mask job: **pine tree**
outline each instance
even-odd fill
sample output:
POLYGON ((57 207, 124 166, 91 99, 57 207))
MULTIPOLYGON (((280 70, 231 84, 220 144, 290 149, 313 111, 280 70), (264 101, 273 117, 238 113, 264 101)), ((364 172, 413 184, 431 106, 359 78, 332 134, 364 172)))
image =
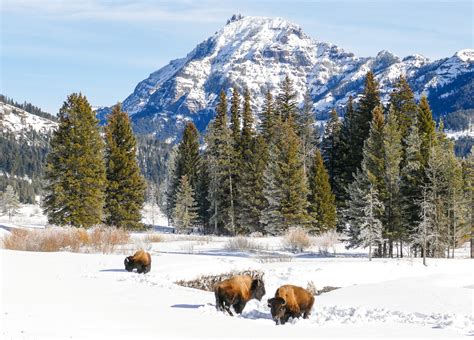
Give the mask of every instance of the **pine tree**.
POLYGON ((198 218, 197 209, 196 203, 194 199, 194 191, 186 175, 181 178, 178 188, 175 207, 173 213, 173 220, 178 232, 181 233, 190 232, 196 224, 198 218))
POLYGON ((230 113, 231 115, 230 128, 232 132, 232 136, 234 144, 234 148, 236 148, 240 141, 241 128, 241 124, 240 119, 241 121, 240 104, 240 95, 236 86, 234 86, 232 93, 230 113))
POLYGON ((238 194, 238 225, 242 232, 250 232, 259 230, 259 221, 260 215, 258 210, 259 202, 262 198, 262 189, 258 192, 259 180, 263 175, 263 171, 265 164, 261 164, 261 155, 254 154, 261 150, 256 150, 257 142, 253 125, 253 116, 251 111, 250 98, 250 93, 247 88, 244 95, 244 105, 242 117, 243 119, 242 132, 239 138, 240 142, 240 161, 238 164, 238 175, 239 181, 236 186, 238 194))
POLYGON ((422 168, 421 139, 419 135, 418 124, 416 117, 413 121, 405 141, 406 148, 405 152, 406 156, 406 161, 401 170, 400 176, 401 176, 400 184, 401 210, 404 212, 401 215, 401 227, 404 232, 400 236, 402 240, 409 241, 408 237, 414 233, 414 227, 419 224, 420 212, 420 207, 419 203, 422 199, 423 181, 424 174, 422 168))
POLYGON ((380 99, 378 85, 373 74, 370 70, 366 77, 364 92, 359 101, 359 104, 357 110, 355 110, 351 128, 353 132, 351 136, 352 139, 350 153, 352 159, 350 160, 349 164, 354 164, 355 168, 349 169, 349 173, 355 173, 355 169, 360 167, 363 157, 363 149, 364 141, 368 138, 370 129, 370 123, 372 120, 372 113, 374 109, 380 105, 380 99))
MULTIPOLYGON (((406 146, 404 143, 413 120, 417 115, 418 108, 415 100, 414 95, 406 80, 404 76, 400 76, 400 77, 393 91, 390 96, 390 108, 392 108, 397 116, 397 119, 399 123, 402 140, 403 149, 405 150, 406 146)), ((405 157, 403 154, 403 160, 405 157)))
POLYGON ((386 232, 389 242, 389 256, 393 257, 393 242, 396 237, 404 233, 400 228, 400 216, 401 212, 400 207, 400 165, 402 158, 401 134, 399 127, 398 119, 393 107, 391 107, 383 131, 383 143, 385 170, 385 186, 386 190, 385 205, 386 232))
POLYGON ((314 156, 309 178, 309 186, 310 190, 309 199, 309 211, 313 222, 310 230, 315 233, 323 233, 336 227, 336 214, 335 197, 331 190, 328 173, 324 165, 320 151, 316 149, 314 156))
MULTIPOLYGON (((291 118, 292 123, 294 124, 295 122, 297 111, 297 106, 296 99, 297 95, 294 89, 293 84, 288 75, 287 75, 280 85, 280 93, 277 98, 277 111, 279 116, 281 117, 282 121, 287 121, 291 118)), ((293 125, 294 129, 295 125, 293 125)))
MULTIPOLYGON (((335 195, 338 208, 339 222, 344 222, 343 214, 347 200, 349 199, 348 190, 347 192, 348 185, 353 181, 353 173, 357 167, 352 156, 352 146, 354 133, 353 129, 354 125, 354 112, 352 95, 350 96, 347 104, 344 118, 342 123, 340 132, 339 155, 337 162, 337 166, 341 171, 341 175, 338 184, 339 188, 332 188, 335 195)), ((338 228, 343 230, 343 225, 339 225, 338 228)))
POLYGON ((341 170, 338 166, 338 159, 340 156, 340 134, 341 124, 339 118, 335 109, 331 110, 331 119, 327 122, 321 145, 322 157, 323 155, 324 164, 329 174, 330 184, 332 188, 337 188, 339 192, 339 186, 341 175, 341 170))
POLYGON ((383 199, 386 189, 384 179, 385 170, 384 149, 384 123, 383 108, 379 106, 374 109, 372 114, 373 118, 370 124, 370 129, 369 136, 364 143, 363 152, 363 162, 366 164, 367 176, 369 180, 376 189, 380 199, 383 199))
POLYGON ((274 128, 276 117, 274 107, 273 96, 269 90, 266 92, 264 106, 260 116, 261 118, 261 127, 262 135, 265 139, 265 140, 268 145, 273 137, 274 128))
POLYGON ((70 225, 80 227, 89 227, 101 222, 103 217, 104 195, 106 182, 104 158, 103 156, 104 144, 99 131, 98 122, 85 96, 73 93, 67 98, 59 112, 59 125, 51 140, 51 150, 47 160, 45 175, 47 182, 45 190, 44 209, 48 217, 49 223, 60 225, 70 225))
POLYGON ((300 146, 300 141, 293 128, 294 124, 291 117, 288 120, 278 125, 274 139, 269 147, 269 156, 267 166, 264 172, 264 189, 263 191, 266 203, 266 207, 262 213, 261 222, 264 227, 266 232, 272 235, 280 234, 284 232, 291 226, 305 226, 311 221, 306 209, 308 205, 307 197, 308 191, 306 178, 303 171, 301 155, 299 152, 300 146))
POLYGON ((421 139, 421 143, 420 150, 422 157, 422 169, 426 168, 428 161, 429 157, 429 153, 431 148, 435 142, 435 123, 433 119, 431 110, 426 96, 422 96, 420 102, 418 106, 418 114, 417 118, 419 133, 421 139))
POLYGON ((128 114, 121 110, 121 105, 118 104, 113 107, 112 111, 107 120, 107 126, 105 127, 106 147, 105 157, 106 163, 106 174, 107 182, 105 194, 105 214, 106 224, 128 229, 138 229, 143 227, 141 221, 141 211, 144 202, 146 185, 137 163, 137 143, 133 134, 128 114))
POLYGON ((198 173, 200 166, 199 139, 199 133, 193 122, 187 122, 183 134, 182 139, 177 149, 174 172, 169 193, 168 194, 168 211, 171 215, 174 209, 177 191, 181 178, 186 175, 194 191, 196 192, 199 173, 198 173))
POLYGON ((210 213, 210 203, 209 199, 210 181, 208 166, 209 163, 206 155, 204 155, 201 162, 199 163, 198 180, 196 188, 196 200, 198 207, 199 224, 203 227, 204 232, 211 233, 209 222, 211 216, 210 213))
POLYGON ((176 163, 178 152, 178 146, 173 146, 168 155, 168 158, 166 162, 166 174, 165 179, 163 185, 166 190, 166 196, 164 200, 165 202, 165 212, 168 219, 168 225, 172 217, 175 201, 176 188, 175 184, 176 184, 175 180, 176 176, 176 163))
POLYGON ((235 226, 235 219, 234 198, 235 190, 232 175, 232 157, 234 154, 234 150, 232 146, 232 140, 231 131, 227 125, 227 100, 225 92, 221 91, 219 104, 216 109, 216 116, 213 122, 209 125, 206 140, 207 146, 206 151, 208 162, 208 168, 210 180, 209 189, 209 198, 210 204, 211 222, 214 226, 214 233, 222 233, 226 232, 234 235, 236 231, 235 226))
POLYGON ((19 202, 19 198, 18 196, 11 185, 7 185, 5 192, 1 195, 0 205, 2 209, 2 213, 7 215, 10 221, 11 221, 13 216, 17 214, 20 206, 19 202))
POLYGON ((294 226, 304 226, 310 221, 310 217, 307 212, 308 203, 307 199, 308 191, 306 176, 304 174, 303 166, 301 156, 299 153, 300 145, 300 141, 293 128, 294 124, 290 115, 288 120, 282 125, 283 131, 284 141, 281 145, 281 159, 278 161, 281 175, 281 185, 283 193, 280 205, 285 230, 294 226))
POLYGON ((383 226, 381 221, 379 217, 384 208, 384 206, 380 200, 378 199, 377 192, 371 184, 368 193, 364 197, 366 203, 363 210, 363 218, 360 225, 360 236, 362 243, 364 247, 369 247, 369 262, 372 258, 372 246, 378 244, 382 241, 382 234, 383 226))
POLYGON ((313 106, 313 102, 309 90, 306 91, 304 98, 303 105, 300 111, 297 122, 298 124, 298 135, 301 140, 302 147, 301 152, 303 159, 303 167, 305 175, 307 174, 311 163, 311 159, 315 149, 318 143, 316 130, 314 129, 315 122, 313 106))

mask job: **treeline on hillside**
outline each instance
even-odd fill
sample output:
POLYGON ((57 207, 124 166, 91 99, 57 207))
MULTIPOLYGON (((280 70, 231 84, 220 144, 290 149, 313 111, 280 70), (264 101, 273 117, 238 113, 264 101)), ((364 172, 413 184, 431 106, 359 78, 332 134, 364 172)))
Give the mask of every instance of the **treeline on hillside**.
POLYGON ((336 228, 348 235, 350 247, 367 246, 374 248, 376 256, 403 256, 404 245, 418 256, 445 256, 469 235, 473 212, 469 208, 473 195, 473 157, 460 161, 454 155, 453 143, 445 137, 442 122, 437 129, 426 96, 416 103, 412 90, 404 78, 400 78, 391 96, 389 105, 385 108, 381 103, 378 85, 371 71, 366 76, 365 88, 356 107, 350 98, 342 123, 333 109, 322 139, 316 134, 311 97, 307 93, 301 110, 296 105, 296 94, 288 77, 282 83, 277 93, 268 92, 264 106, 259 110, 260 124, 254 122, 249 91, 244 88, 243 95, 235 86, 228 101, 226 92, 221 92, 215 118, 210 124, 205 134, 203 147, 199 143, 199 133, 192 123, 187 123, 181 142, 169 163, 166 213, 180 231, 186 232, 198 227, 207 233, 234 235, 256 233, 278 235, 293 227, 300 227, 315 235, 336 228))
POLYGON ((443 117, 444 124, 447 130, 459 131, 466 130, 470 128, 470 124, 474 124, 474 109, 470 109, 466 110, 460 110, 450 113, 443 117))
POLYGON ((2 94, 0 94, 0 101, 10 105, 14 106, 30 113, 34 115, 49 119, 50 120, 57 121, 57 117, 49 113, 42 111, 42 109, 32 104, 25 101, 24 103, 19 103, 8 97, 2 94))
POLYGON ((49 136, 42 135, 32 129, 23 133, 19 136, 9 132, 0 132, 0 191, 4 192, 9 184, 18 195, 21 202, 26 203, 35 203, 35 197, 41 194, 43 170, 43 165, 49 150, 48 140, 49 136))

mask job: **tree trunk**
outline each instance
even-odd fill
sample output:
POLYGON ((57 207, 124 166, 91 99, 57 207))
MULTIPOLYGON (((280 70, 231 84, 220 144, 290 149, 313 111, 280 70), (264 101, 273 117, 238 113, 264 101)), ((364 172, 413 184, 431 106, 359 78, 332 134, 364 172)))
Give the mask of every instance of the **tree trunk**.
POLYGON ((371 251, 372 246, 373 245, 369 244, 369 261, 373 260, 372 259, 372 249, 371 251))

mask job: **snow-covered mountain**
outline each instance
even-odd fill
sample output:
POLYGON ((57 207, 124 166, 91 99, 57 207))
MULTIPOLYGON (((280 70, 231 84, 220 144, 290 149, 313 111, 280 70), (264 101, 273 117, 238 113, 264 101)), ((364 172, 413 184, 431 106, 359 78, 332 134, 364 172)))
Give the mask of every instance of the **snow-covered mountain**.
POLYGON ((0 132, 4 135, 11 134, 16 140, 25 139, 31 142, 41 142, 43 137, 47 137, 51 134, 53 130, 57 128, 58 123, 49 119, 35 115, 9 104, 0 101, 0 132), (32 135, 40 137, 32 141, 32 135), (36 132, 33 135, 32 132, 36 132))
MULTIPOLYGON (((333 107, 342 108, 350 95, 356 97, 362 91, 365 75, 369 70, 373 70, 381 86, 381 94, 386 102, 396 80, 402 74, 406 75, 417 96, 427 93, 436 115, 462 108, 473 107, 472 91, 474 70, 474 50, 463 50, 448 58, 432 61, 421 55, 408 56, 402 59, 388 51, 381 51, 374 57, 358 57, 335 45, 313 39, 303 32, 300 27, 281 18, 253 17, 234 17, 224 27, 199 45, 184 58, 174 60, 138 84, 133 93, 124 100, 123 109, 129 113, 137 133, 156 133, 160 139, 175 137, 186 120, 192 119, 200 130, 204 130, 213 115, 219 91, 224 88, 230 95, 230 88, 235 85, 241 90, 249 86, 255 108, 261 107, 266 89, 276 90, 281 80, 287 75, 292 79, 300 101, 308 86, 311 93, 316 111, 325 114, 333 107)), ((97 110, 102 120, 109 109, 97 110)))

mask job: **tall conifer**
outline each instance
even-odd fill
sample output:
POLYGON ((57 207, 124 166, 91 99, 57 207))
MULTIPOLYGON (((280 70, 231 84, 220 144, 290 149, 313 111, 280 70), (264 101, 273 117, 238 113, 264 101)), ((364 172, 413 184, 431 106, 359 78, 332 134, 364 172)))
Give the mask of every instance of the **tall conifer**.
POLYGON ((104 158, 103 159, 104 143, 101 137, 97 120, 85 96, 81 94, 74 93, 69 95, 59 112, 59 125, 51 140, 51 151, 47 159, 45 177, 47 181, 44 207, 49 223, 60 225, 70 225, 78 227, 89 227, 102 222, 104 201, 104 194, 106 182, 104 158))
POLYGON ((132 131, 128 115, 120 109, 122 105, 118 104, 113 107, 112 111, 107 120, 107 125, 105 129, 106 143, 106 153, 105 151, 107 185, 106 184, 105 211, 106 223, 112 225, 123 228, 132 229, 136 229, 142 227, 141 221, 141 211, 144 202, 146 185, 137 163, 137 143, 132 131))
POLYGON ((310 190, 309 199, 309 212, 312 218, 310 230, 315 233, 321 233, 333 229, 336 225, 336 214, 335 197, 331 190, 328 173, 324 165, 320 151, 316 149, 314 156, 309 178, 309 186, 310 190))

